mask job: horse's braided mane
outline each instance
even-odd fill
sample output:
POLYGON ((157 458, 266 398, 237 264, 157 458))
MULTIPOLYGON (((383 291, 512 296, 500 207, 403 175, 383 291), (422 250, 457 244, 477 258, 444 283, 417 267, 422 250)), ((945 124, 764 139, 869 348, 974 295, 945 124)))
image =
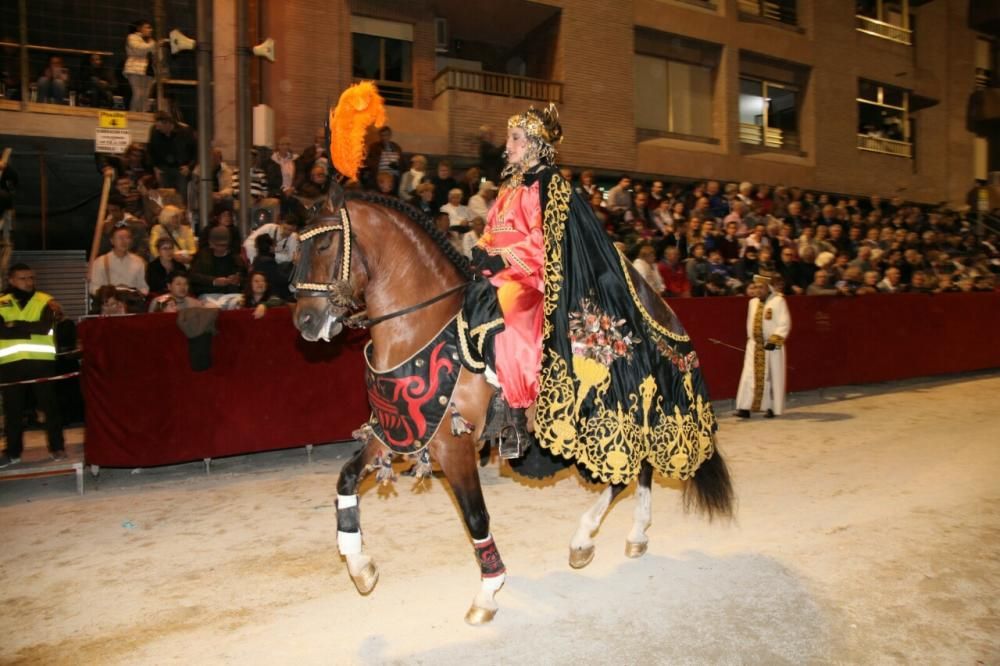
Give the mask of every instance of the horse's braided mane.
POLYGON ((475 273, 466 257, 454 247, 444 234, 437 229, 432 219, 414 206, 394 197, 387 196, 372 192, 352 190, 345 192, 345 200, 359 200, 393 209, 404 214, 429 236, 464 278, 471 280, 475 277, 475 273))

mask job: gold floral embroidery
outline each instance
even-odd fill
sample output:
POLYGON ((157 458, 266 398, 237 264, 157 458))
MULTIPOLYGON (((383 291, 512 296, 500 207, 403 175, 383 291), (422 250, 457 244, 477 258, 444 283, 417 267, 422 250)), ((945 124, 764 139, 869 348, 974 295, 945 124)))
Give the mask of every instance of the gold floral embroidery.
POLYGON ((631 276, 628 263, 623 254, 619 250, 619 258, 625 279, 634 303, 641 313, 646 324, 656 332, 678 342, 686 342, 690 340, 689 335, 675 333, 671 331, 658 322, 653 318, 642 304, 634 285, 631 276))
POLYGON ((765 378, 765 355, 763 333, 763 314, 765 309, 763 302, 758 302, 754 317, 753 332, 755 345, 754 354, 754 396, 751 411, 760 411, 763 397, 765 378))
MULTIPOLYGON (((544 313, 547 318, 556 310, 562 280, 561 271, 563 264, 563 252, 562 243, 564 227, 567 221, 571 190, 569 185, 561 176, 553 175, 548 186, 546 207, 543 217, 543 235, 545 255, 544 294, 544 313)), ((551 326, 545 330, 546 338, 551 332, 551 326)))

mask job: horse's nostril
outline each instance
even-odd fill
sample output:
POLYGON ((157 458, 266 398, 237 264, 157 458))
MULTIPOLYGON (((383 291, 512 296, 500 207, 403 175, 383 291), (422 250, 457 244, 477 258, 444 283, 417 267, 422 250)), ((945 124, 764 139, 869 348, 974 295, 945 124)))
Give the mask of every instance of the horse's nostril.
POLYGON ((297 320, 300 328, 304 327, 309 325, 312 320, 312 315, 304 311, 299 313, 297 320))

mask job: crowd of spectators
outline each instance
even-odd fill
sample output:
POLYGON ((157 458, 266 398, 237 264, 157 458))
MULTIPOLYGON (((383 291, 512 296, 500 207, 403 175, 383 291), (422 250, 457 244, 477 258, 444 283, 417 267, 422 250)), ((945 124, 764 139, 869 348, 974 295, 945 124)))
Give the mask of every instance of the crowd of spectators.
MULTIPOLYGON (((872 196, 867 199, 812 192, 794 186, 706 181, 685 184, 620 177, 603 190, 590 169, 578 174, 564 167, 562 173, 640 274, 663 298, 744 295, 755 274, 781 274, 787 294, 856 296, 872 293, 978 291, 994 290, 1000 270, 1000 242, 992 232, 977 235, 974 221, 967 214, 872 196)), ((251 233, 244 240, 235 222, 241 177, 217 149, 212 151, 211 212, 202 218, 197 211, 199 177, 191 129, 159 113, 146 145, 132 144, 123 156, 103 160, 103 168, 114 170, 115 185, 102 231, 102 252, 93 265, 90 282, 96 312, 182 309, 197 304, 228 308, 258 306, 294 300, 289 281, 298 257, 298 229, 327 194, 331 177, 324 130, 318 130, 313 142, 296 155, 288 138, 280 138, 277 151, 255 146, 249 185, 251 192, 251 233)), ((423 154, 407 157, 386 126, 369 148, 359 182, 346 184, 407 201, 432 219, 458 250, 468 256, 482 233, 499 188, 491 178, 500 147, 493 145, 490 128, 483 128, 479 163, 457 171, 447 158, 432 164, 423 154)))

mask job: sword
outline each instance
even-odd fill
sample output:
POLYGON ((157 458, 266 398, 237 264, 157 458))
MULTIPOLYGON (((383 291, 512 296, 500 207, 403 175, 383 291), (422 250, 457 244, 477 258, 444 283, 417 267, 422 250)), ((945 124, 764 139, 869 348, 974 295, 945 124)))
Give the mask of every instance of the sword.
POLYGON ((714 338, 707 338, 710 342, 729 348, 733 350, 741 352, 745 352, 744 348, 736 346, 726 343, 714 338))

